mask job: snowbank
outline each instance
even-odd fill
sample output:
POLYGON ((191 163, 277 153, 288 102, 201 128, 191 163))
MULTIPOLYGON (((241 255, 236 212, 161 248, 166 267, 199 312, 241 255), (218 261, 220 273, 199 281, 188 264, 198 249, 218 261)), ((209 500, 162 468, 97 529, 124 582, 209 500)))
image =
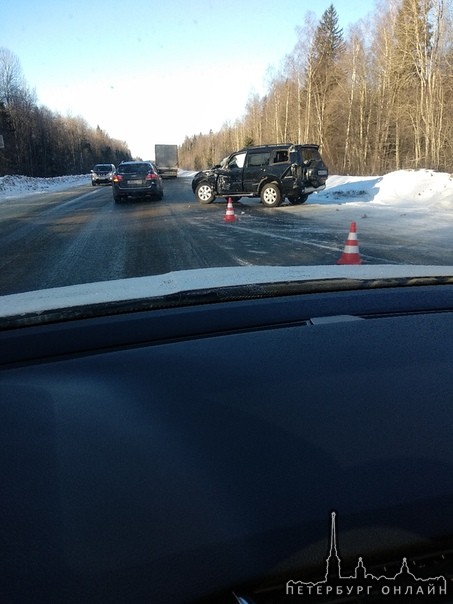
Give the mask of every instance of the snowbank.
POLYGON ((403 170, 390 173, 384 176, 364 177, 333 176, 329 177, 326 190, 316 195, 316 203, 355 203, 359 202, 378 205, 397 206, 401 209, 425 210, 439 208, 453 211, 453 175, 446 173, 439 173, 429 170, 403 170))
POLYGON ((48 191, 55 191, 64 190, 73 186, 90 184, 90 175, 85 175, 63 176, 52 178, 45 178, 31 177, 20 175, 7 175, 0 178, 0 201, 7 200, 48 191))

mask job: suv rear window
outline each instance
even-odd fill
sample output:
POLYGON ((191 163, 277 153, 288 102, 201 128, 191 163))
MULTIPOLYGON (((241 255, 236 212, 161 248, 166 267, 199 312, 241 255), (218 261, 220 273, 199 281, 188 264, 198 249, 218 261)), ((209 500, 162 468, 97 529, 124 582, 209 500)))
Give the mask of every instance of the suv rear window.
POLYGON ((307 161, 316 160, 316 161, 321 160, 321 156, 319 152, 316 148, 303 148, 302 151, 302 157, 303 161, 307 161))
POLYGON ((122 173, 129 174, 127 173, 145 172, 152 171, 152 168, 150 164, 146 163, 138 163, 134 164, 126 164, 119 166, 118 171, 122 173))

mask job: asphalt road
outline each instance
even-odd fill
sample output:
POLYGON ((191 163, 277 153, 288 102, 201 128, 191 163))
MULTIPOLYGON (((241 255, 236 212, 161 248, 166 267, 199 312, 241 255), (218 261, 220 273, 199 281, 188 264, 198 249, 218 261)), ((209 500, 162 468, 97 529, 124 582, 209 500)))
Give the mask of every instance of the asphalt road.
MULTIPOLYGON (((310 200, 303 206, 285 206, 274 209, 264 208, 257 199, 244 199, 234 204, 236 221, 231 223, 224 221, 226 204, 223 199, 206 206, 199 205, 191 190, 191 178, 164 180, 165 196, 162 201, 129 200, 125 203, 114 204, 110 186, 92 187, 88 184, 65 192, 38 195, 2 204, 0 215, 0 295, 84 283, 165 273, 184 269, 247 265, 334 265, 342 253, 349 228, 347 216, 340 223, 337 215, 325 213, 325 209, 310 200)), ((366 251, 360 250, 364 263, 402 263, 447 264, 440 252, 437 261, 435 251, 422 257, 413 250, 414 242, 402 240, 401 233, 367 232, 366 251)))

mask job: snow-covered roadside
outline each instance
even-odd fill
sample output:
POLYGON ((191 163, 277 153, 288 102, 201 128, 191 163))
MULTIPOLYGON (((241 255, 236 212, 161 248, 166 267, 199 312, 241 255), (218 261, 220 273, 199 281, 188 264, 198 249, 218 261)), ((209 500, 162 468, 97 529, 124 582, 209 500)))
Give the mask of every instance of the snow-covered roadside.
POLYGON ((11 200, 16 198, 39 193, 64 190, 79 185, 87 185, 90 181, 90 175, 83 175, 63 176, 52 178, 42 178, 17 175, 7 175, 0 178, 0 202, 11 200))
POLYGON ((435 249, 444 256, 447 263, 452 256, 453 250, 453 175, 446 173, 439 173, 429 170, 402 170, 382 176, 366 177, 330 176, 325 191, 311 195, 306 205, 301 208, 284 208, 288 212, 302 212, 300 216, 307 220, 314 219, 317 224, 325 223, 332 227, 344 228, 350 222, 356 222, 360 241, 375 240, 376 234, 389 235, 396 241, 400 239, 402 245, 419 246, 420 251, 430 251, 435 249))
POLYGON ((369 206, 390 206, 419 211, 444 210, 453 211, 453 175, 446 173, 438 173, 431 170, 401 170, 382 176, 361 177, 331 176, 328 180, 328 184, 326 190, 316 195, 316 203, 359 204, 365 204, 369 206))

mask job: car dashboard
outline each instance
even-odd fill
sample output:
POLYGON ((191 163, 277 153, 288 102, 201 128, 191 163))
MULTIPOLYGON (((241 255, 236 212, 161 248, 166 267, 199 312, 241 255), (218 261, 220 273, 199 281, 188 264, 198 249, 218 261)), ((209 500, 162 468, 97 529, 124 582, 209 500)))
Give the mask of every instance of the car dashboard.
MULTIPOLYGON (((358 557, 378 575, 408 559, 415 576, 444 576, 451 602, 453 514, 453 285, 443 284, 287 295, 126 312, 3 329, 0 333, 0 409, 2 498, 0 600, 7 602, 50 602, 288 602, 287 581, 315 582, 324 578, 326 559, 332 546, 332 512, 336 518, 335 547, 345 574, 355 569, 358 557)), ((350 596, 359 601, 357 589, 350 596)))

